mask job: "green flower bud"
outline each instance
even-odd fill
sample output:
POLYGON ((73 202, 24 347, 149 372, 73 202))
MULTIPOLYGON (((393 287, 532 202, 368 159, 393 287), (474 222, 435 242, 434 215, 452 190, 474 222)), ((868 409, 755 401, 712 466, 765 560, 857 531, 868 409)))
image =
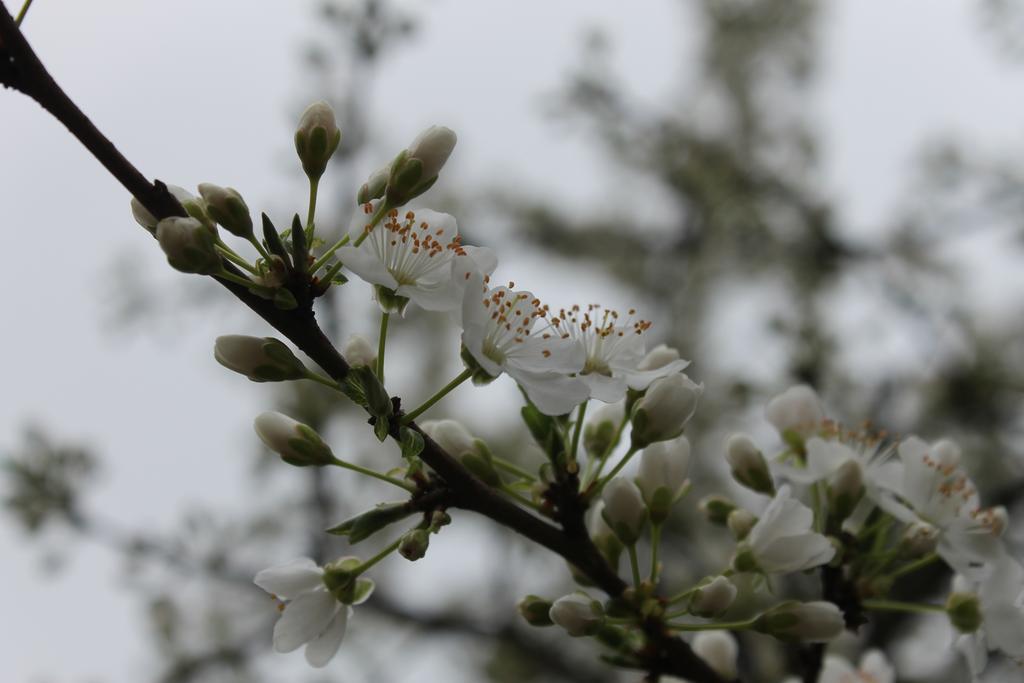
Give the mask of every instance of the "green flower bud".
POLYGON ((216 236, 205 225, 195 218, 172 217, 159 221, 156 228, 156 237, 171 266, 181 272, 208 275, 220 272, 222 265, 221 259, 216 250, 216 236))
POLYGON ((632 413, 632 441, 634 447, 641 448, 655 442, 672 439, 681 434, 686 423, 695 412, 698 400, 703 390, 702 385, 697 385, 684 374, 679 373, 656 380, 652 383, 642 398, 637 401, 632 413))
POLYGON ((371 174, 366 182, 362 185, 357 194, 357 203, 361 205, 383 197, 386 189, 391 172, 391 164, 387 165, 371 174))
POLYGON ((528 624, 539 627, 546 627, 554 624, 550 616, 550 611, 552 607, 552 601, 533 595, 528 595, 521 600, 517 606, 519 613, 528 624))
POLYGON ((455 146, 457 138, 454 132, 442 126, 432 126, 424 131, 415 139, 410 147, 402 152, 392 161, 386 189, 387 202, 392 206, 401 206, 427 191, 434 183, 455 146))
POLYGON ((334 110, 326 102, 322 101, 310 105, 302 114, 294 139, 296 151, 308 178, 312 181, 318 180, 324 172, 328 162, 340 143, 341 133, 337 126, 334 110))
POLYGON ((414 511, 404 502, 398 503, 382 503, 373 508, 347 520, 340 524, 327 530, 327 532, 336 535, 348 536, 350 544, 355 544, 388 526, 412 515, 414 511))
POLYGON ((332 464, 335 459, 330 448, 313 429, 280 413, 274 412, 264 412, 253 421, 256 432, 267 447, 278 453, 286 463, 296 466, 322 466, 332 464))
POLYGON ((603 612, 599 603, 583 594, 574 593, 560 598, 553 603, 549 612, 549 616, 552 622, 562 627, 570 636, 577 637, 593 634, 603 621, 603 612))
POLYGON ((750 531, 757 522, 757 517, 748 511, 742 508, 735 508, 728 516, 726 524, 736 540, 741 541, 746 538, 750 531))
POLYGON ((406 559, 410 561, 415 561, 424 557, 429 545, 429 534, 425 529, 417 528, 406 532, 401 538, 398 548, 398 552, 406 559))
POLYGON ((841 634, 845 627, 843 615, 835 604, 823 601, 806 602, 786 601, 759 616, 754 622, 753 629, 785 641, 826 642, 835 638, 841 634))
POLYGON ((775 492, 774 484, 766 461, 762 453, 746 435, 737 434, 730 437, 727 444, 726 453, 726 458, 730 466, 733 478, 742 485, 752 490, 766 495, 773 496, 775 492))
POLYGON ((968 592, 954 592, 949 595, 945 607, 948 618, 954 627, 962 633, 973 633, 983 624, 983 618, 978 597, 976 594, 968 592))
POLYGON ((271 337, 262 338, 243 335, 223 335, 215 340, 214 358, 223 366, 241 374, 256 382, 296 380, 306 376, 307 370, 304 365, 284 343, 271 337))
POLYGON ((647 510, 640 490, 634 483, 626 479, 616 477, 606 484, 602 492, 602 499, 604 506, 602 513, 605 521, 622 543, 627 546, 635 544, 639 538, 647 519, 647 510))
POLYGON ((730 513, 737 508, 736 504, 731 500, 724 496, 720 495, 710 495, 703 498, 698 504, 699 509, 711 523, 724 526, 727 522, 730 513))
POLYGON ((694 615, 706 618, 718 616, 727 610, 732 604, 737 594, 737 588, 726 576, 717 576, 704 581, 700 588, 693 593, 689 602, 689 611, 694 615))
POLYGON ((200 194, 206 203, 206 210, 212 220, 219 224, 231 234, 244 239, 250 239, 254 238, 253 223, 249 210, 244 200, 238 192, 232 188, 226 188, 210 183, 203 183, 198 186, 200 194))

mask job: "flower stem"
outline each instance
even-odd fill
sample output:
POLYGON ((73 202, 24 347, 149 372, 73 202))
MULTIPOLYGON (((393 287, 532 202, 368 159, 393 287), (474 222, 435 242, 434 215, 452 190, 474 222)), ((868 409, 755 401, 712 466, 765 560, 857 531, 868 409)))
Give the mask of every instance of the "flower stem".
POLYGON ((314 221, 319 182, 319 178, 310 178, 309 202, 307 214, 306 229, 307 242, 311 244, 314 233, 314 221))
POLYGON ((628 416, 624 416, 622 421, 619 424, 611 441, 599 458, 596 460, 597 467, 596 471, 591 472, 592 467, 596 462, 593 460, 588 461, 587 469, 580 489, 585 491, 591 482, 599 478, 607 460, 621 439, 621 435, 624 430, 625 426, 629 422, 628 416))
POLYGON ((323 385, 332 389, 339 390, 339 384, 335 381, 329 378, 314 372, 307 370, 305 378, 323 385))
POLYGON ((524 479, 532 481, 536 478, 533 475, 524 469, 513 463, 497 456, 492 456, 492 462, 497 468, 524 479))
POLYGON ((376 374, 381 384, 384 384, 384 371, 386 340, 390 314, 382 311, 381 318, 378 347, 377 363, 376 374))
POLYGON ((639 564, 636 549, 636 544, 634 543, 627 546, 630 562, 630 564, 633 581, 635 587, 639 588, 641 582, 640 575, 639 564))
POLYGON ((502 484, 499 489, 517 502, 531 509, 543 514, 541 507, 536 503, 513 489, 508 484, 502 484))
POLYGON ((218 238, 216 244, 217 250, 226 258, 233 263, 253 274, 257 275, 259 274, 255 267, 251 265, 248 261, 239 255, 226 244, 218 238))
POLYGON ((247 288, 255 287, 259 287, 259 285, 253 281, 222 269, 221 273, 216 273, 216 277, 236 283, 247 288))
MULTIPOLYGON (((683 600, 691 595, 701 588, 699 585, 683 591, 674 595, 667 600, 667 604, 674 604, 683 600)), ((668 615, 671 616, 679 616, 677 615, 668 615)))
POLYGON ((862 606, 870 610, 881 611, 906 612, 924 614, 945 612, 944 606, 919 603, 911 603, 887 600, 868 599, 861 602, 862 606))
MULTIPOLYGON (((310 268, 310 273, 315 274, 318 269, 324 265, 339 248, 348 244, 351 238, 347 233, 328 249, 314 262, 310 268)), ((390 207, 383 203, 373 215, 368 225, 369 230, 365 230, 355 241, 354 246, 358 246, 386 214, 390 207)))
POLYGON ((362 563, 355 574, 357 576, 363 573, 395 551, 399 546, 401 542, 401 537, 400 537, 381 551, 376 555, 362 563))
POLYGON ((26 14, 31 5, 33 0, 25 0, 20 10, 14 20, 16 25, 20 26, 25 17, 26 14))
POLYGON ((597 493, 613 478, 619 473, 639 449, 632 445, 629 450, 610 472, 604 478, 599 481, 597 488, 597 493))
POLYGON ((467 368, 455 378, 446 385, 422 404, 411 412, 406 414, 402 419, 402 424, 409 424, 417 417, 428 409, 461 384, 472 376, 473 371, 467 368))
POLYGON ((248 240, 256 249, 260 255, 269 266, 271 259, 270 255, 259 241, 254 235, 250 235, 248 240))
POLYGON ((569 462, 576 462, 579 443, 583 425, 585 413, 588 405, 588 401, 583 401, 579 406, 569 453, 569 462))
POLYGON ((693 624, 677 624, 671 623, 667 624, 668 628, 678 631, 696 631, 719 630, 729 630, 736 631, 749 629, 753 624, 755 620, 748 620, 745 621, 709 623, 693 624))
POLYGON ((398 479, 364 467, 351 463, 337 459, 335 459, 332 464, 336 466, 356 472, 360 474, 380 480, 401 488, 411 493, 415 492, 415 487, 408 483, 398 479))
POLYGON ((658 574, 659 549, 661 538, 661 524, 652 524, 651 535, 651 561, 650 580, 652 584, 657 584, 658 574))
POLYGON ((895 579, 914 572, 928 566, 938 560, 939 556, 935 553, 931 553, 919 559, 903 566, 889 574, 889 579, 895 579))

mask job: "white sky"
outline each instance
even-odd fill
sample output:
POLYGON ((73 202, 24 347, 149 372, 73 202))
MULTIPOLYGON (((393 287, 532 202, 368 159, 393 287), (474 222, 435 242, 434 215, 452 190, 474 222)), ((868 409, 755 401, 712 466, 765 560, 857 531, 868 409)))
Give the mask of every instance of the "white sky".
MULTIPOLYGON (((92 502, 107 516, 165 529, 196 502, 237 507, 245 501, 244 446, 251 443, 249 423, 272 390, 218 370, 210 351, 216 334, 263 329, 241 309, 227 320, 187 316, 189 327, 165 326, 156 334, 116 335, 105 328, 111 263, 128 251, 170 291, 185 277, 169 271, 155 245, 129 218, 127 195, 60 126, 24 96, 0 91, 0 227, 7 239, 0 284, 6 309, 0 329, 6 363, 0 399, 0 444, 13 445, 23 424, 42 424, 62 438, 84 441, 104 456, 110 467, 92 502)), ((189 187, 208 179, 241 188, 252 205, 278 205, 290 195, 303 207, 304 197, 282 173, 279 162, 288 151, 297 95, 306 93, 298 58, 311 24, 310 2, 37 0, 25 25, 31 40, 59 82, 141 170, 189 187)), ((384 149, 397 149, 427 124, 444 123, 458 130, 461 145, 445 190, 500 173, 570 202, 598 202, 609 180, 593 170, 599 157, 582 140, 544 122, 539 111, 577 58, 582 26, 595 23, 608 29, 635 97, 656 102, 683 74, 682 12, 670 1, 602 2, 531 3, 437 1, 418 5, 424 15, 416 45, 388 59, 371 94, 384 149)), ((841 203, 850 224, 868 230, 900 200, 901 182, 921 141, 942 132, 996 151, 1021 146, 1024 73, 999 62, 966 3, 913 0, 885 4, 848 1, 833 4, 823 39, 825 53, 816 113, 824 134, 825 186, 841 203)), ((116 559, 94 548, 81 547, 71 568, 56 580, 40 580, 39 549, 25 544, 10 523, 0 523, 6 615, 0 622, 0 648, 7 682, 137 681, 147 672, 147 653, 134 597, 119 590, 116 559)))

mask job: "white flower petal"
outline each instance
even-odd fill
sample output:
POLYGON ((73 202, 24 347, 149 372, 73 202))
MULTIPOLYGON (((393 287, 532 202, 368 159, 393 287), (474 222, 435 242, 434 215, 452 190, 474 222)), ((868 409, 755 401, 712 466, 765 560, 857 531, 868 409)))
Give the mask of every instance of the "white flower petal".
POLYGON ((590 393, 590 398, 596 399, 608 403, 614 403, 625 397, 627 386, 626 381, 620 377, 610 377, 595 373, 584 374, 579 377, 588 386, 590 393))
POLYGON ((344 605, 343 609, 339 609, 325 630, 308 644, 304 652, 307 662, 313 667, 322 668, 331 660, 338 650, 343 640, 352 608, 344 605))
POLYGON ((289 599, 317 588, 322 584, 323 570, 312 560, 308 558, 298 558, 285 564, 265 569, 259 572, 254 579, 254 583, 267 592, 285 599, 289 599))
POLYGON ((509 373, 516 381, 520 383, 530 399, 542 413, 549 415, 559 415, 566 414, 588 398, 589 392, 587 385, 577 378, 571 378, 564 375, 552 373, 539 373, 510 369, 509 373))
POLYGON ((326 589, 318 589, 301 595, 286 605, 283 614, 274 627, 273 642, 275 651, 284 653, 293 651, 303 644, 312 640, 324 631, 341 605, 326 589))
POLYGON ((360 248, 349 246, 342 247, 336 252, 338 257, 349 270, 368 283, 383 286, 393 290, 398 287, 398 283, 387 269, 384 264, 369 248, 361 245, 360 248))
POLYGON ((684 370, 690 365, 690 361, 680 359, 671 362, 661 367, 651 370, 632 370, 625 374, 626 381, 630 389, 639 390, 646 389, 653 381, 684 370))

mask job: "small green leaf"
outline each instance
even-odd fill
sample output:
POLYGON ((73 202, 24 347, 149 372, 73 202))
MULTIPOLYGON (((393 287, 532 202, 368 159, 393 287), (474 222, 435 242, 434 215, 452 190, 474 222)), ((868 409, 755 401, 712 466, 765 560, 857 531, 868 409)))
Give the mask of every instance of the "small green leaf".
POLYGON ((400 440, 401 454, 403 458, 408 459, 418 456, 422 451, 424 447, 424 438, 416 431, 406 427, 402 427, 400 431, 400 440))

